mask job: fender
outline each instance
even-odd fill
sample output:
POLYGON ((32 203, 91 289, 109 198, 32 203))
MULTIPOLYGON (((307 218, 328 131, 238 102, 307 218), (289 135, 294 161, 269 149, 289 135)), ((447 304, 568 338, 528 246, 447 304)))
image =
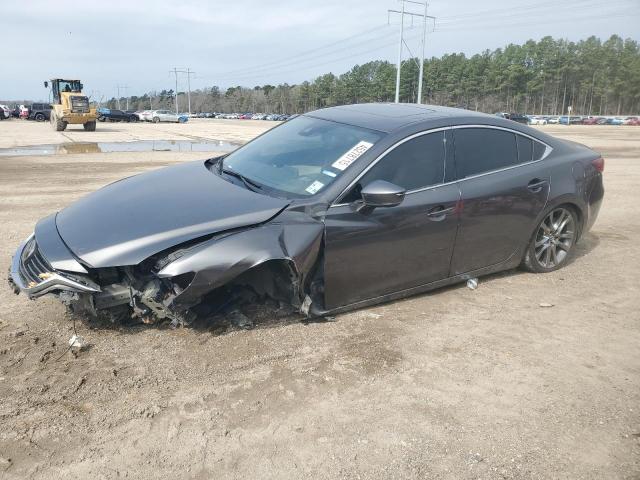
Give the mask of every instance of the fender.
POLYGON ((307 275, 315 264, 318 257, 324 231, 324 223, 301 214, 301 221, 293 223, 271 223, 227 235, 221 238, 214 238, 189 249, 179 258, 162 268, 157 275, 161 278, 168 278, 186 274, 194 274, 190 284, 174 298, 173 303, 185 307, 197 304, 203 295, 230 282, 239 275, 266 262, 274 260, 286 261, 290 265, 297 287, 296 291, 301 292, 301 288, 307 275))

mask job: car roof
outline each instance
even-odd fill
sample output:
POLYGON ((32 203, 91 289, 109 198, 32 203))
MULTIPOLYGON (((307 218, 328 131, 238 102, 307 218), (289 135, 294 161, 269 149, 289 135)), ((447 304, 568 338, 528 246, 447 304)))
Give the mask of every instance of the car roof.
POLYGON ((486 114, 462 109, 432 105, 397 103, 369 103, 329 107, 304 114, 308 116, 343 123, 388 133, 414 123, 433 121, 454 117, 458 120, 482 117, 494 117, 486 114))

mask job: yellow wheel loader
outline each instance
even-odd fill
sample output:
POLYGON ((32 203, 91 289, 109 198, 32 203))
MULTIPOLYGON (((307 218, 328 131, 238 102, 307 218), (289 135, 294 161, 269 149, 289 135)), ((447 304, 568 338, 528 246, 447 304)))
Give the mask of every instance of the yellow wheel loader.
POLYGON ((52 108, 50 118, 51 125, 57 131, 64 131, 68 124, 82 124, 86 131, 95 131, 96 127, 97 113, 95 108, 90 108, 88 97, 82 94, 83 84, 78 80, 52 79, 49 82, 45 81, 44 85, 47 89, 50 83, 51 87, 52 101, 52 108))

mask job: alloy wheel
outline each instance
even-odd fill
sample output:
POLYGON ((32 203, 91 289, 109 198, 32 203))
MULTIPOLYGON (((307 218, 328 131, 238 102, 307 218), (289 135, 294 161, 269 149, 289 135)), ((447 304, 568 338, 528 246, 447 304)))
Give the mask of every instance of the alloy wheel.
POLYGON ((566 208, 558 208, 551 211, 544 219, 540 225, 536 234, 534 249, 536 259, 541 266, 547 269, 553 268, 559 265, 565 261, 572 246, 575 240, 576 233, 574 217, 572 213, 566 208))

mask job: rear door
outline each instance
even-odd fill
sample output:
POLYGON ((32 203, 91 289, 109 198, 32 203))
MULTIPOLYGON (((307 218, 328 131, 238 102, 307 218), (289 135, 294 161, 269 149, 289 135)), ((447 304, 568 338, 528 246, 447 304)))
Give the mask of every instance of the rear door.
POLYGON ((544 208, 548 199, 550 177, 549 170, 541 160, 549 147, 533 139, 507 129, 487 127, 456 127, 454 131, 456 173, 461 191, 463 206, 460 216, 460 224, 451 265, 451 275, 465 273, 505 261, 515 254, 528 240, 538 216, 544 208))
POLYGON ((325 307, 330 309, 423 285, 447 277, 458 221, 456 208, 461 196, 456 183, 445 183, 447 173, 445 163, 448 131, 439 131, 420 135, 404 141, 388 152, 364 174, 340 202, 328 209, 325 220, 325 307), (394 207, 379 207, 370 212, 357 211, 360 189, 375 180, 384 180, 405 188, 407 192, 402 203, 394 207))

